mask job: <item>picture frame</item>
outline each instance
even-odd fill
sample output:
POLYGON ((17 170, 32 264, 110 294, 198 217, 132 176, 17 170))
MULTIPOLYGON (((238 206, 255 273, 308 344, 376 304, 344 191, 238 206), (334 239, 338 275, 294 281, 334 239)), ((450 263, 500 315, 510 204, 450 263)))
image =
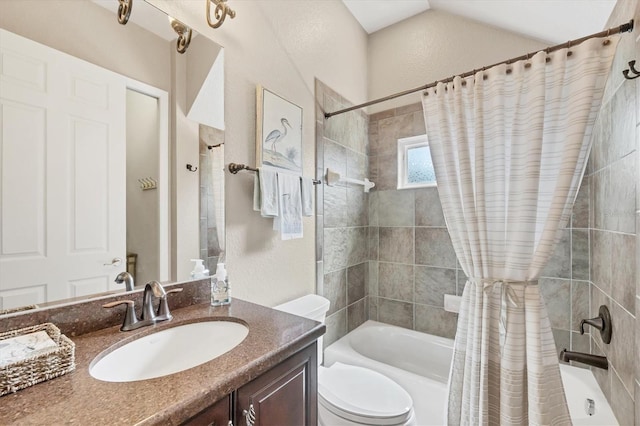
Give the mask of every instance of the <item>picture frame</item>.
POLYGON ((302 175, 302 118, 303 108, 291 102, 258 84, 257 88, 256 153, 256 167, 265 167, 279 170, 283 170, 302 175))

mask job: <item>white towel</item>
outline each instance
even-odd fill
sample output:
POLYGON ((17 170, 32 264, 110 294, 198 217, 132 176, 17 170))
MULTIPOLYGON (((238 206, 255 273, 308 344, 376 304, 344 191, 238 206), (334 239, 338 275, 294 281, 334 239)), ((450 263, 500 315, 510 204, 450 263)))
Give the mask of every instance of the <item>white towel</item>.
POLYGON ((281 240, 289 240, 303 237, 301 192, 300 177, 286 173, 278 173, 277 180, 280 215, 274 219, 274 230, 279 230, 281 235, 281 240))
POLYGON ((24 335, 20 335, 0 341, 0 366, 4 366, 15 362, 23 360, 30 356, 34 356, 40 354, 58 346, 56 344, 45 331, 39 331, 24 335))
POLYGON ((259 173, 255 173, 254 176, 254 181, 253 202, 253 210, 259 212, 257 211, 261 211, 261 207, 260 186, 260 182, 259 173))
POLYGON ((300 177, 301 185, 301 191, 302 213, 303 216, 313 216, 313 179, 305 177, 300 177))
POLYGON ((263 217, 275 217, 279 215, 278 206, 278 197, 277 176, 275 171, 267 170, 261 167, 254 178, 253 210, 260 211, 263 217))

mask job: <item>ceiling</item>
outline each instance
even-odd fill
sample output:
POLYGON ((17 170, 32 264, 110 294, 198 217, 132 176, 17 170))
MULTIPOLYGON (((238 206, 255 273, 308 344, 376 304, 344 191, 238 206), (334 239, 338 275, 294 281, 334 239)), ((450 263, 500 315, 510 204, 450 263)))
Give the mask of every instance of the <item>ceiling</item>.
POLYGON ((579 38, 589 34, 603 30, 617 0, 343 0, 346 6, 369 34, 429 9, 442 11, 461 16, 536 39, 553 43, 558 43, 579 38))

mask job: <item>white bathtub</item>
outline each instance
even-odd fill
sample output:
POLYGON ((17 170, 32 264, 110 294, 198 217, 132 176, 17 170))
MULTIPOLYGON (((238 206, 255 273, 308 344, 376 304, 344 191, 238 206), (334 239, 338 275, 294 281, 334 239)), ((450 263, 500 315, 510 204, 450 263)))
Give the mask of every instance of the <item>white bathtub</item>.
MULTIPOLYGON (((449 367, 452 354, 453 340, 414 331, 373 321, 368 321, 341 339, 326 348, 324 355, 324 363, 327 367, 337 361, 349 364, 363 366, 379 372, 391 378, 407 390, 413 398, 416 417, 418 425, 443 425, 449 367)), ((561 365, 562 378, 571 415, 574 425, 601 425, 612 426, 618 424, 602 392, 598 386, 592 373, 588 370, 569 366, 561 365), (595 401, 595 415, 589 417, 584 409, 587 397, 595 401)))

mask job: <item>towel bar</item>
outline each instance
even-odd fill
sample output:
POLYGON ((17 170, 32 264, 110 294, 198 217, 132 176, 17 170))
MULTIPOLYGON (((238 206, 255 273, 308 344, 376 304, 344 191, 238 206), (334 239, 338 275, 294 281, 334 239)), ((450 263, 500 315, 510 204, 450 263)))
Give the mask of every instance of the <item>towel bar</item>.
MULTIPOLYGON (((253 168, 243 164, 235 163, 229 163, 228 168, 229 172, 233 174, 237 174, 239 171, 244 170, 258 172, 258 168, 253 168)), ((322 183, 322 181, 317 179, 313 179, 313 185, 317 185, 322 183)))

